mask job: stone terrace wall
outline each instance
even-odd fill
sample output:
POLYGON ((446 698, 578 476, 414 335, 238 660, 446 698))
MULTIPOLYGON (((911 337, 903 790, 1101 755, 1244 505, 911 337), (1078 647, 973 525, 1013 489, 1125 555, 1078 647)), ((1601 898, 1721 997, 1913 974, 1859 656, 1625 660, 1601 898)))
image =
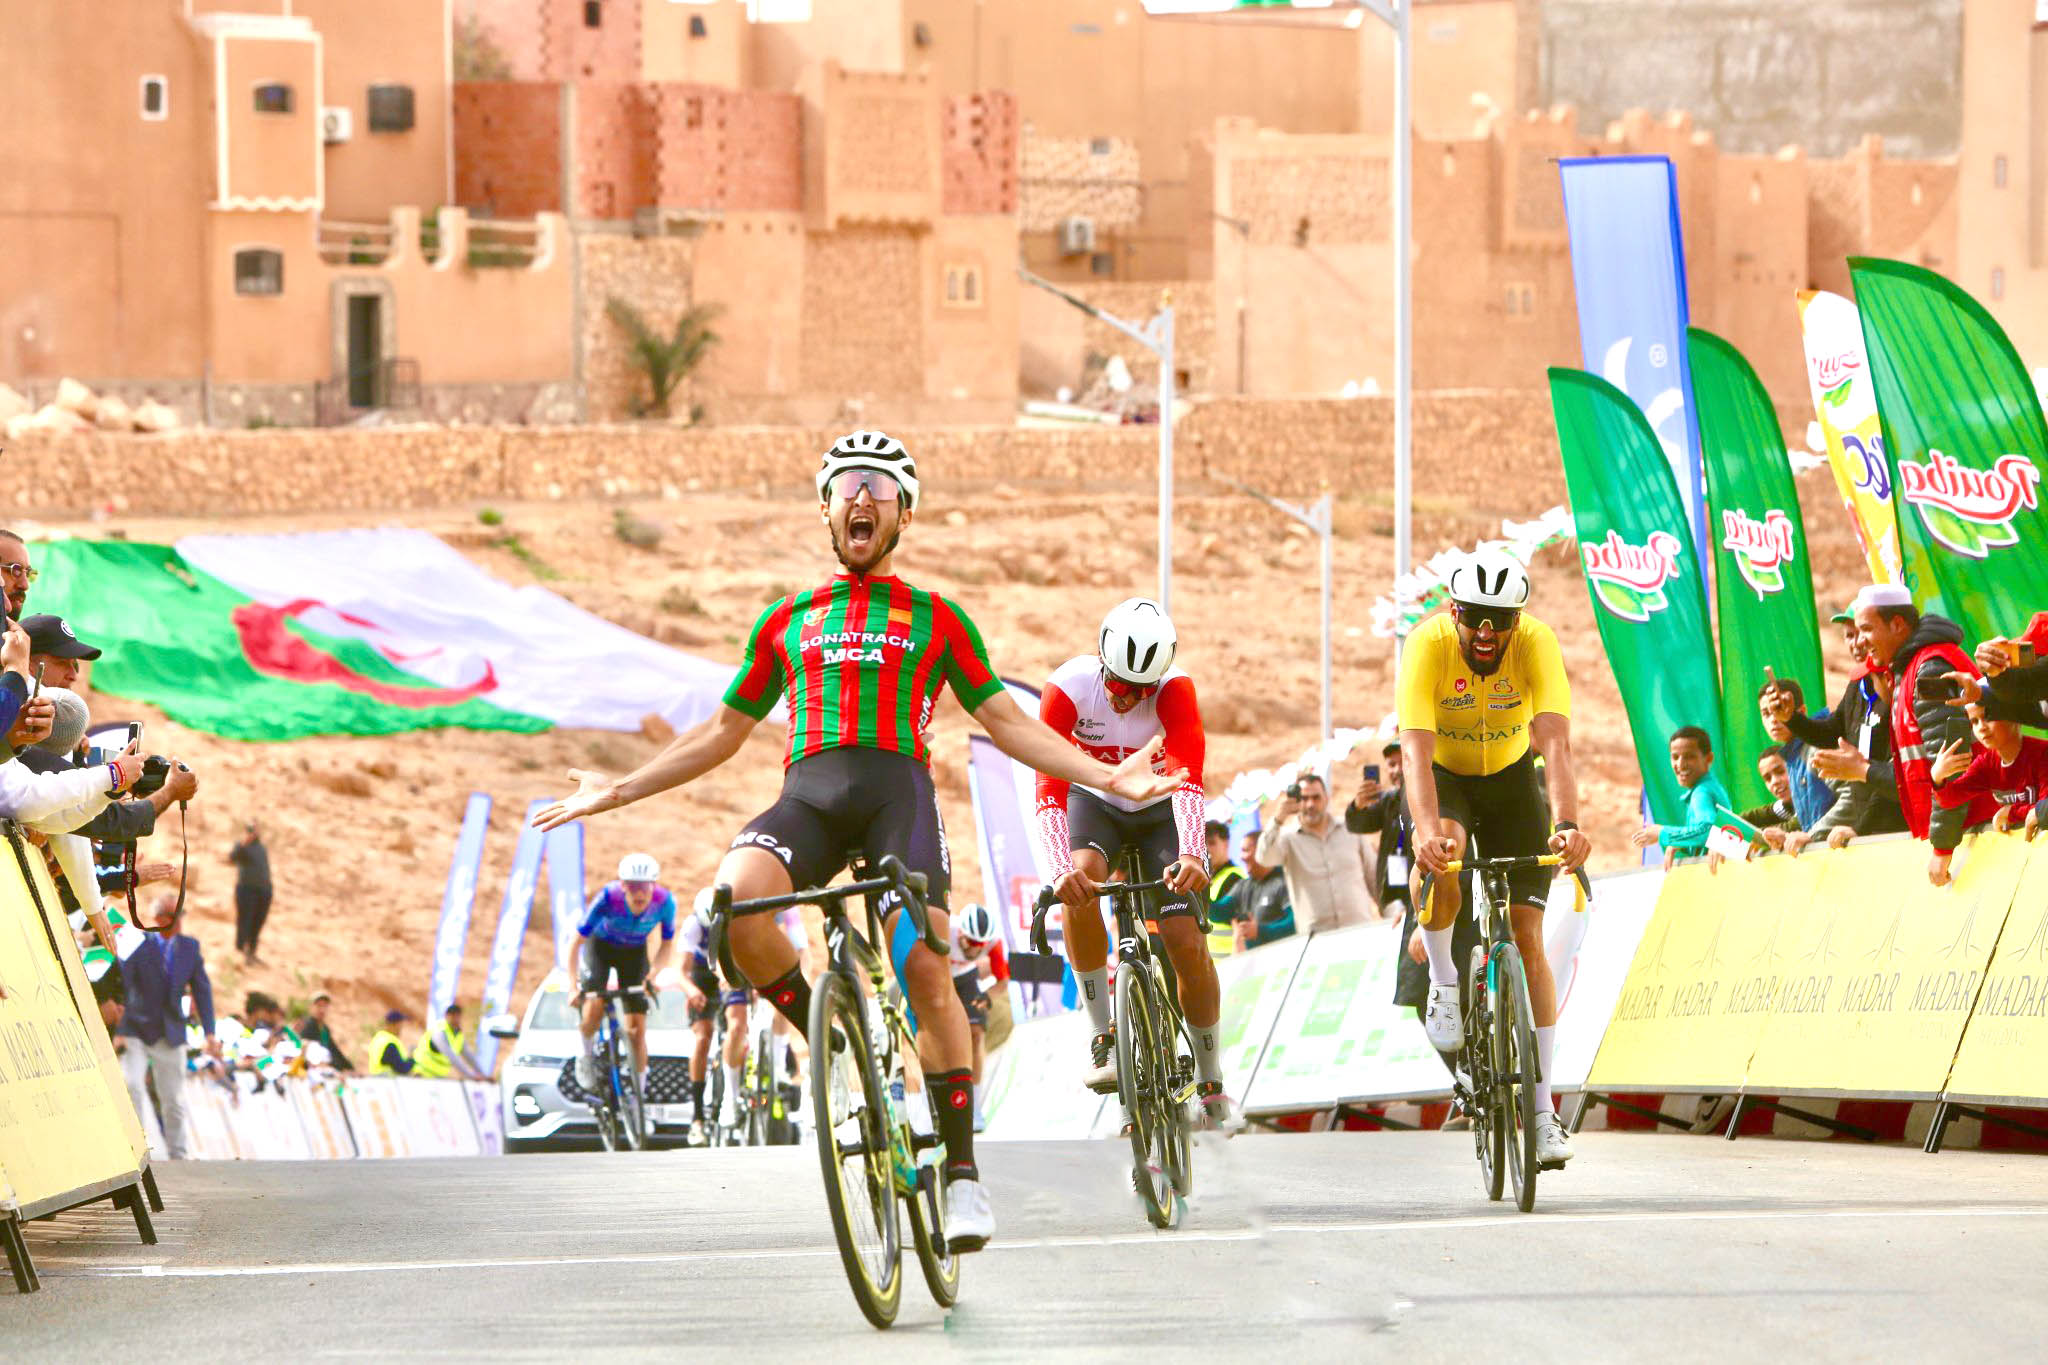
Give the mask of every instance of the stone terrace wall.
MULTIPOLYGON (((838 432, 800 428, 686 428, 645 425, 544 428, 331 429, 187 432, 161 436, 95 434, 22 440, 0 464, 0 503, 13 516, 72 517, 106 505, 145 515, 214 516, 433 507, 482 501, 662 496, 699 488, 807 489, 818 453, 838 432)), ((1264 400, 1217 399, 1198 405, 1177 429, 1176 471, 1192 485, 1227 477, 1297 500, 1334 491, 1348 508, 1339 525, 1348 534, 1390 533, 1392 416, 1390 400, 1264 400)), ((1539 394, 1478 392, 1417 395, 1415 413, 1415 504, 1418 547, 1477 534, 1504 516, 1529 517, 1565 497, 1547 398, 1539 394)), ((949 486, 1031 482, 1144 483, 1154 475, 1158 433, 1149 427, 1050 429, 956 427, 901 430, 935 496, 943 499, 949 486)))

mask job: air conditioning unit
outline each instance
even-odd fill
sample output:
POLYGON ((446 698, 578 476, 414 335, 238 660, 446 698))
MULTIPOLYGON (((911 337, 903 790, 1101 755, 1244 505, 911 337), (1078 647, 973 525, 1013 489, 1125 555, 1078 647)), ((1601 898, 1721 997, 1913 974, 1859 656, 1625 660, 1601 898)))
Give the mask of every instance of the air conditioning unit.
POLYGON ((1094 251, 1096 242, 1095 225, 1091 217, 1072 216, 1061 220, 1058 230, 1059 252, 1064 256, 1086 255, 1094 251))
POLYGON ((352 110, 344 106, 323 106, 321 110, 321 130, 323 142, 330 144, 346 143, 351 140, 353 132, 352 110))

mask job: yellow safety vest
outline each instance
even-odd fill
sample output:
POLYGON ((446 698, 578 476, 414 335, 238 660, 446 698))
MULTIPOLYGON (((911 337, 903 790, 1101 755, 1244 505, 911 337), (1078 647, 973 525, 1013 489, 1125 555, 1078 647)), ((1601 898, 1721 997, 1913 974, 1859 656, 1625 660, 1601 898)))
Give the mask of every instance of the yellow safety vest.
POLYGON ((445 1078, 453 1075, 453 1057, 463 1051, 464 1036, 462 1032, 449 1029, 445 1022, 430 1028, 414 1050, 415 1075, 433 1078, 445 1078), (437 1037, 446 1040, 449 1051, 446 1055, 433 1044, 437 1037))
MULTIPOLYGON (((1234 921, 1225 918, 1219 922, 1211 914, 1207 937, 1209 949, 1213 957, 1227 957, 1236 951, 1236 939, 1234 921)), ((1209 910, 1230 891, 1234 882, 1242 881, 1245 876, 1244 870, 1233 862, 1219 869, 1210 881, 1207 892, 1209 910)))
POLYGON ((385 1059, 389 1050, 395 1048, 403 1055, 402 1041, 387 1028, 375 1034, 369 1044, 372 1060, 371 1074, 388 1075, 399 1074, 385 1059))

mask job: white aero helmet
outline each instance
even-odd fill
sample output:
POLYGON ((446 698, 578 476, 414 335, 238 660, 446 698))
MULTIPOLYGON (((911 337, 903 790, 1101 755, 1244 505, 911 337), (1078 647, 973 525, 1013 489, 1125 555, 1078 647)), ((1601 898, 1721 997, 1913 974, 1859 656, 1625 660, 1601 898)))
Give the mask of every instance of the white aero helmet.
POLYGON ((960 913, 955 927, 956 937, 964 943, 979 944, 992 943, 998 938, 998 931, 993 915, 984 905, 970 902, 960 913))
POLYGON ((1526 607, 1530 594, 1530 583, 1525 568, 1510 555, 1499 549, 1481 548, 1468 555, 1451 573, 1447 585, 1449 598, 1455 603, 1518 610, 1526 607))
POLYGON ((1133 597, 1118 604, 1103 619, 1098 638, 1098 653, 1105 670, 1126 683, 1142 685, 1158 682, 1171 668, 1177 648, 1177 634, 1163 607, 1155 600, 1133 597))
POLYGON ((645 853, 630 853, 622 858, 617 868, 617 879, 622 882, 652 882, 658 880, 661 868, 655 858, 645 853))
POLYGON ((863 430, 842 435, 824 454, 815 481, 821 503, 827 501, 829 485, 836 475, 847 470, 874 470, 890 475, 901 487, 905 508, 914 508, 919 490, 915 461, 901 442, 881 431, 863 430))

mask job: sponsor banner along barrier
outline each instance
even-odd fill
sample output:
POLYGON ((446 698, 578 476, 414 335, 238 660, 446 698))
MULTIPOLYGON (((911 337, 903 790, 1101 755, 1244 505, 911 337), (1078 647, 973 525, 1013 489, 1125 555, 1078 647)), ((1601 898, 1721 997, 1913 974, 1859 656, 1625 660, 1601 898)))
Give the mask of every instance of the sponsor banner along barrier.
POLYGON ((1944 1098, 1962 1102, 2038 1106, 2048 1099, 2048 846, 2035 844, 1998 938, 1948 1080, 1944 1098))
POLYGON ((398 1094, 400 1083, 396 1077, 353 1077, 341 1087, 340 1096, 359 1157, 371 1159, 395 1158, 410 1155, 401 1115, 398 1094))
POLYGON ((1570 912, 1572 889, 1567 881, 1556 882, 1546 913, 1546 943, 1558 992, 1559 1020, 1554 1037, 1552 1087, 1557 1092, 1581 1091, 1613 1014, 1639 943, 1655 909, 1664 873, 1658 868, 1595 880, 1589 909, 1583 914, 1570 912), (1559 949, 1573 937, 1579 939, 1568 958, 1561 957, 1559 949))
MULTIPOLYGON (((503 1155, 504 1145, 498 1088, 494 1083, 370 1076, 329 1078, 287 1077, 256 1091, 247 1075, 237 1075, 233 1087, 196 1073, 189 1078, 184 1094, 191 1157, 208 1160, 290 1160, 503 1155)), ((153 1150, 162 1153, 161 1134, 153 1112, 144 1119, 153 1150)))
POLYGON ((1088 1057, 1090 1027, 1085 1011, 1076 1010, 1018 1022, 1008 1043, 988 1058, 980 1097, 987 1120, 984 1133, 987 1140, 1074 1139, 1089 1136, 1105 1098, 1083 1088, 1078 1080, 1088 1057))

